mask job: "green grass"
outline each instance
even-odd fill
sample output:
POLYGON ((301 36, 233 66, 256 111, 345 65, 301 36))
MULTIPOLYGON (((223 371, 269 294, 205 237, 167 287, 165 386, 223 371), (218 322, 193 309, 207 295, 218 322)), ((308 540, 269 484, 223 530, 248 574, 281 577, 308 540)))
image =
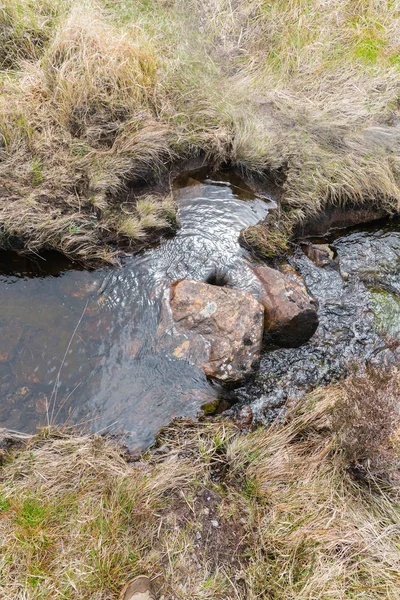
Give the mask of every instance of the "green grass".
POLYGON ((10 506, 10 505, 8 501, 4 496, 2 493, 0 496, 0 512, 4 512, 9 510, 10 506))
POLYGON ((38 186, 42 183, 44 179, 42 170, 40 160, 35 157, 32 162, 32 185, 34 186, 38 186))

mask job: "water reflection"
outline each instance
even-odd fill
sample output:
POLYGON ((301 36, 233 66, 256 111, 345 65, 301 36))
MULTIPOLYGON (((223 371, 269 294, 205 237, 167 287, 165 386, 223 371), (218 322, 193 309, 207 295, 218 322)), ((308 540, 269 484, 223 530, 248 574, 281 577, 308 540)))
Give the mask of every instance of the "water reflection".
POLYGON ((174 238, 162 241, 157 247, 126 259, 122 268, 84 271, 60 257, 48 255, 34 262, 8 254, 1 255, 0 300, 2 308, 0 320, 0 425, 8 428, 31 431, 49 421, 77 423, 96 431, 105 429, 122 434, 130 448, 143 447, 150 443, 156 431, 174 416, 193 416, 201 405, 221 392, 207 381, 202 371, 172 355, 166 339, 158 334, 162 303, 171 281, 182 278, 206 280, 216 268, 228 273, 233 284, 243 289, 251 288, 253 275, 248 266, 249 257, 236 240, 241 229, 264 218, 271 204, 253 196, 240 180, 231 185, 222 174, 212 180, 204 178, 202 182, 192 179, 180 180, 174 194, 179 206, 180 230, 174 238))

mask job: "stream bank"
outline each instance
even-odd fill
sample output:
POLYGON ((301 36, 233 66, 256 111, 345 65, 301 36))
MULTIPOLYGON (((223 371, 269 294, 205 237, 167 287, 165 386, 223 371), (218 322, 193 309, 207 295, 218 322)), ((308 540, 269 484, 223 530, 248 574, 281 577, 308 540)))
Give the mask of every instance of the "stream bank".
POLYGON ((13 255, 4 256, 0 286, 0 300, 4 308, 1 321, 1 426, 16 430, 34 431, 37 426, 58 423, 72 424, 94 431, 105 431, 118 435, 132 451, 150 445, 158 429, 177 416, 195 416, 201 406, 216 407, 222 397, 221 408, 233 402, 251 407, 255 422, 267 422, 283 413, 285 405, 299 399, 306 391, 339 378, 353 366, 386 362, 397 363, 400 234, 398 222, 342 234, 330 241, 335 257, 323 266, 316 266, 299 246, 287 262, 301 275, 318 305, 319 327, 309 342, 297 348, 277 348, 271 345, 264 350, 257 374, 233 392, 209 381, 201 368, 176 353, 176 338, 160 345, 159 330, 162 308, 170 293, 170 285, 177 280, 188 279, 232 287, 246 293, 255 291, 257 281, 254 270, 263 264, 238 243, 239 231, 264 219, 276 206, 272 195, 256 196, 245 184, 223 173, 204 175, 197 180, 193 173, 178 180, 174 191, 181 227, 175 237, 163 240, 153 248, 125 258, 121 268, 108 268, 86 271, 58 256, 48 255, 35 261, 13 255))

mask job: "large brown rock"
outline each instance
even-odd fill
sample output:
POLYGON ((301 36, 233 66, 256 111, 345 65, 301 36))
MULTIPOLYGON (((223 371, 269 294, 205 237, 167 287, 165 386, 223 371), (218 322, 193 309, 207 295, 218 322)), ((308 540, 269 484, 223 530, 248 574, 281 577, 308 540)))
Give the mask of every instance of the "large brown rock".
POLYGON ((266 266, 261 266, 253 268, 261 284, 258 298, 265 308, 265 334, 276 344, 283 347, 298 347, 307 341, 315 332, 318 326, 318 318, 315 300, 310 296, 302 279, 294 271, 289 269, 284 273, 266 266))
POLYGON ((226 383, 238 383, 247 377, 256 366, 260 355, 263 331, 264 308, 251 294, 230 288, 215 286, 200 282, 185 280, 177 283, 172 287, 170 304, 173 318, 180 333, 184 333, 186 339, 178 345, 173 353, 176 357, 189 359, 202 367, 207 376, 226 383))

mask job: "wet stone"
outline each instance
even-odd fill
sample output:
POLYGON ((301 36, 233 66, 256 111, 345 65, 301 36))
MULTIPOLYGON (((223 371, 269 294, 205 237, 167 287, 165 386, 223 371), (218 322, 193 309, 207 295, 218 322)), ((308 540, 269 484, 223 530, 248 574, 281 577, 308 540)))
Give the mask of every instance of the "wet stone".
POLYGON ((182 359, 190 353, 194 361, 196 354, 199 359, 197 363, 201 366, 208 377, 227 383, 236 383, 245 379, 254 369, 260 355, 263 326, 263 307, 251 294, 228 288, 219 287, 195 281, 180 281, 172 287, 171 306, 173 318, 178 329, 186 335, 187 339, 174 350, 174 355, 182 359))
POLYGON ((370 291, 371 301, 371 306, 375 319, 378 331, 386 337, 400 341, 400 298, 397 294, 391 293, 387 290, 383 289, 373 289, 370 291))
POLYGON ((334 253, 328 244, 304 244, 303 247, 303 251, 314 263, 317 266, 322 268, 328 266, 333 265, 334 253))
POLYGON ((361 370, 369 365, 386 368, 400 365, 400 355, 397 336, 398 312, 397 300, 400 289, 399 265, 400 251, 400 231, 389 229, 385 230, 347 234, 336 240, 334 246, 338 253, 339 269, 317 267, 301 250, 292 257, 291 263, 302 276, 310 292, 318 302, 319 327, 313 337, 301 347, 283 349, 267 352, 262 356, 259 372, 251 383, 236 390, 237 410, 246 403, 253 409, 255 423, 266 423, 283 416, 285 407, 296 402, 309 390, 342 378, 355 366, 361 370), (349 273, 345 281, 340 272, 342 268, 349 273), (382 304, 382 289, 389 289, 382 304), (390 310, 382 308, 386 303, 390 304, 390 310))
POLYGON ((250 406, 243 406, 235 416, 235 421, 239 428, 245 430, 251 428, 253 420, 253 412, 250 406))
POLYGON ((302 279, 290 268, 284 273, 266 266, 257 266, 254 271, 261 283, 259 299, 265 308, 265 332, 274 344, 284 347, 297 347, 308 341, 315 332, 318 326, 318 318, 315 300, 310 296, 302 279))
MULTIPOLYGON (((393 230, 390 228, 374 231, 358 232, 346 235, 336 239, 332 245, 338 253, 338 258, 341 270, 349 274, 360 278, 389 276, 397 272, 397 276, 400 263, 400 231, 393 230)), ((396 281, 400 283, 400 278, 396 276, 396 281)))

